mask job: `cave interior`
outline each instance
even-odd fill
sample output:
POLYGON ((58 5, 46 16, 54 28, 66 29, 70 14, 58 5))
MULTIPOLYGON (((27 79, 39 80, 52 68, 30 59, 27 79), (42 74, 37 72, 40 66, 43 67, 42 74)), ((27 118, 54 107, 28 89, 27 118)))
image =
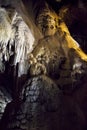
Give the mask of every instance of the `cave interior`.
POLYGON ((87 0, 17 0, 13 1, 9 0, 0 0, 0 130, 87 130, 87 66, 87 0))

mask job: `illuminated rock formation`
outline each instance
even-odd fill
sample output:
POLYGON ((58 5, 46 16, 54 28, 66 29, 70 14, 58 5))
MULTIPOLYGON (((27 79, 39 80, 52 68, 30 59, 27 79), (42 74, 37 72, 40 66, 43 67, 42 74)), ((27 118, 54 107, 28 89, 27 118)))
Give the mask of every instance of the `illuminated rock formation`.
MULTIPOLYGON (((0 88, 1 104, 0 102, 1 108, 1 115, 4 111, 0 124, 1 130, 34 130, 32 129, 39 130, 72 130, 84 130, 86 126, 86 122, 87 118, 84 113, 82 105, 78 104, 78 98, 75 102, 74 98, 78 95, 79 97, 79 93, 76 93, 75 97, 74 96, 74 91, 80 88, 84 80, 85 83, 85 78, 87 75, 87 56, 81 48, 79 44, 72 36, 69 30, 64 18, 60 12, 66 11, 64 13, 66 14, 67 10, 62 8, 56 12, 57 8, 55 10, 53 7, 48 1, 43 0, 38 1, 33 0, 26 1, 28 0, 23 0, 23 4, 20 0, 16 1, 12 1, 6 0, 8 1, 0 1, 0 4, 3 3, 3 7, 0 7, 0 68, 0 78, 3 74, 3 81, 0 80, 0 85, 4 86, 8 91, 12 97, 12 101, 8 99, 7 93, 5 94, 0 88), (8 3, 12 4, 9 6, 8 3), (18 9, 18 4, 20 6, 18 9), (4 107, 8 104, 6 108, 4 107), (11 6, 15 8, 9 7, 11 6), (7 102, 11 101, 10 103, 7 102)), ((60 0, 55 2, 61 2, 60 0)))
MULTIPOLYGON (((76 42, 70 34, 70 33, 66 25, 61 17, 59 17, 63 14, 57 15, 52 9, 51 10, 47 4, 46 3, 46 7, 40 11, 43 11, 41 12, 40 12, 38 16, 37 17, 37 24, 39 28, 43 34, 45 36, 54 35, 57 31, 58 30, 62 31, 60 32, 63 37, 65 34, 65 39, 69 48, 71 48, 75 49, 77 53, 82 60, 87 61, 87 56, 82 50, 80 47, 79 43, 76 42)), ((61 12, 66 13, 68 9, 68 8, 66 8, 61 12)), ((60 38, 63 39, 63 38, 64 37, 60 38)))

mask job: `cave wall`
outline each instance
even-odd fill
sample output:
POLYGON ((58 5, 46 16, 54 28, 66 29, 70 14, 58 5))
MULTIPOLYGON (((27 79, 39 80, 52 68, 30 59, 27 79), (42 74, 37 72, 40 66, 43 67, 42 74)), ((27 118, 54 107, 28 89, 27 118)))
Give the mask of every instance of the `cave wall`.
MULTIPOLYGON (((87 127, 87 115, 86 110, 87 106, 86 104, 87 94, 86 90, 87 82, 86 84, 87 70, 87 56, 84 52, 83 38, 83 34, 85 43, 86 43, 86 25, 87 23, 86 18, 87 14, 86 9, 86 5, 87 5, 85 1, 74 1, 69 2, 68 0, 64 1, 48 1, 50 0, 44 1, 33 0, 31 1, 24 0, 21 2, 20 0, 14 1, 6 0, 8 1, 0 1, 1 8, 0 9, 0 24, 3 30, 0 29, 0 66, 0 78, 1 76, 0 94, 1 100, 0 105, 2 120, 1 118, 0 124, 1 130, 24 130, 22 129, 29 130, 42 130, 49 130, 53 129, 60 130, 85 130, 87 127), (82 15, 84 20, 81 19, 82 15), (81 43, 78 41, 81 40, 81 43), (83 49, 82 51, 81 46, 83 49), (49 123, 52 122, 52 124, 49 123)), ((85 45, 85 52, 86 50, 86 44, 85 45)))

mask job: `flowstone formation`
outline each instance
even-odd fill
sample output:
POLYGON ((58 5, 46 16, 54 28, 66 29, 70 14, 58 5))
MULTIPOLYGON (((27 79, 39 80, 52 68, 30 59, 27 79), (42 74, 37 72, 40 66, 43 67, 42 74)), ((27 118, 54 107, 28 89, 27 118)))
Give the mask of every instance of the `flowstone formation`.
MULTIPOLYGON (((86 82, 85 80, 87 76, 87 56, 81 48, 79 43, 74 39, 69 31, 67 22, 66 21, 66 11, 67 6, 62 7, 56 13, 52 5, 47 1, 34 1, 34 0, 26 2, 26 0, 18 1, 20 3, 22 14, 17 7, 17 1, 10 3, 12 7, 8 5, 9 1, 4 5, 3 1, 3 7, 0 7, 0 79, 1 77, 0 84, 0 99, 1 97, 0 106, 0 129, 3 130, 71 130, 85 130, 86 128, 87 117, 84 113, 84 108, 87 106, 82 107, 82 104, 80 104, 80 99, 77 98, 75 101, 75 97, 78 97, 80 96, 79 90, 82 88, 82 84, 86 82), (24 15, 27 15, 27 23, 26 20, 24 15), (65 12, 64 16, 61 15, 65 12), (28 10, 28 6, 30 7, 28 10)), ((84 95, 81 98, 83 101, 85 97, 84 95)), ((55 2, 61 2, 60 0, 55 2)))

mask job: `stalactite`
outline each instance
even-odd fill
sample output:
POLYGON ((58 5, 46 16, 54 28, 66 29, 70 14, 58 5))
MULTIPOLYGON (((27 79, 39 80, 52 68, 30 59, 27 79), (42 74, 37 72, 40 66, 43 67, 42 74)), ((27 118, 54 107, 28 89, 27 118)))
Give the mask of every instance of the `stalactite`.
MULTIPOLYGON (((76 129, 83 130, 86 126, 86 121, 84 112, 81 104, 79 108, 78 99, 74 101, 74 92, 76 93, 77 88, 79 89, 85 79, 84 77, 87 77, 87 56, 81 48, 78 42, 73 38, 69 29, 64 19, 65 15, 69 10, 68 6, 57 11, 57 5, 55 10, 51 4, 49 4, 48 0, 41 1, 35 0, 11 1, 7 0, 3 1, 0 1, 1 8, 0 6, 0 77, 4 74, 5 80, 4 78, 5 83, 1 87, 5 86, 6 92, 5 94, 0 87, 0 95, 1 99, 0 104, 1 114, 3 114, 0 124, 1 130, 20 130, 26 129, 33 130, 31 129, 46 130, 54 129, 57 130, 65 130, 63 129, 72 130, 78 130, 76 129), (8 98, 7 91, 11 94, 12 100, 8 98)), ((83 9, 83 6, 79 5, 79 8, 83 9)), ((60 3, 63 1, 55 1, 60 3)))

